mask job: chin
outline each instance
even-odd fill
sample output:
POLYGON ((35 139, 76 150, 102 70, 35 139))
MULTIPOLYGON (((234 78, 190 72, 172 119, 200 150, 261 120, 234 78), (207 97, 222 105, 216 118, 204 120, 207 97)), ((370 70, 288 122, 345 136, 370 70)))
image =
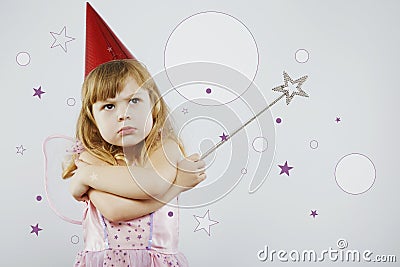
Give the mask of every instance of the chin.
POLYGON ((132 137, 133 138, 128 137, 124 137, 123 142, 122 140, 120 146, 125 147, 132 147, 142 143, 144 140, 145 139, 140 139, 132 137))

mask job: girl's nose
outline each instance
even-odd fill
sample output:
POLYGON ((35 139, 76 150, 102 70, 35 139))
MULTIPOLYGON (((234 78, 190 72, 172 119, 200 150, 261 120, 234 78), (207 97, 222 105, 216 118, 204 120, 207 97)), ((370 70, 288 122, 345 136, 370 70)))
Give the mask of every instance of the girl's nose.
POLYGON ((130 115, 126 113, 122 113, 124 114, 120 114, 118 117, 118 121, 124 121, 128 119, 131 119, 130 115))

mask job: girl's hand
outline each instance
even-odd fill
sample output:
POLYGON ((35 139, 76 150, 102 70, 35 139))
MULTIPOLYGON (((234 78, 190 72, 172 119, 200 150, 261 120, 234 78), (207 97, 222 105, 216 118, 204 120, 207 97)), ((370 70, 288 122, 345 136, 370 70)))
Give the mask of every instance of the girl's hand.
POLYGON ((88 197, 87 192, 90 188, 89 186, 83 183, 83 177, 88 174, 86 174, 85 167, 89 165, 85 162, 78 159, 74 161, 77 167, 77 168, 74 173, 74 175, 70 178, 70 182, 69 186, 70 192, 74 198, 78 201, 87 201, 88 197))
POLYGON ((200 160, 200 154, 195 153, 177 163, 177 167, 178 169, 174 184, 180 187, 182 192, 191 189, 201 182, 206 179, 205 168, 205 162, 202 160, 200 160))

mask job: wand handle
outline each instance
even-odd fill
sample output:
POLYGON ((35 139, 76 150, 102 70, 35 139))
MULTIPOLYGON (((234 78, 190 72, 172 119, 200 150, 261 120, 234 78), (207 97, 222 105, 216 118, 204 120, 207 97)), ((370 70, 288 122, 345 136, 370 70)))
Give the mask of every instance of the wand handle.
POLYGON ((205 158, 214 151, 220 146, 224 143, 229 139, 234 136, 234 135, 245 127, 260 115, 267 110, 277 102, 285 96, 285 94, 282 94, 281 96, 276 99, 270 104, 253 117, 240 127, 237 129, 224 140, 222 140, 215 145, 214 147, 210 148, 207 152, 202 155, 201 156, 200 160, 202 160, 205 158))

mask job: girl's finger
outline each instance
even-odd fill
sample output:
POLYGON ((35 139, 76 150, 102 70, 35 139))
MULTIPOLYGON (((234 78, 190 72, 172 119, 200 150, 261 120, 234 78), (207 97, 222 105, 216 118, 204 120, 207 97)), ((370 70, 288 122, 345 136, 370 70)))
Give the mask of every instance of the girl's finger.
POLYGON ((200 181, 201 180, 202 181, 206 179, 206 174, 205 173, 201 173, 198 177, 200 181))
POLYGON ((83 167, 88 165, 89 164, 79 159, 75 159, 75 162, 74 162, 77 167, 80 168, 78 167, 83 167))

